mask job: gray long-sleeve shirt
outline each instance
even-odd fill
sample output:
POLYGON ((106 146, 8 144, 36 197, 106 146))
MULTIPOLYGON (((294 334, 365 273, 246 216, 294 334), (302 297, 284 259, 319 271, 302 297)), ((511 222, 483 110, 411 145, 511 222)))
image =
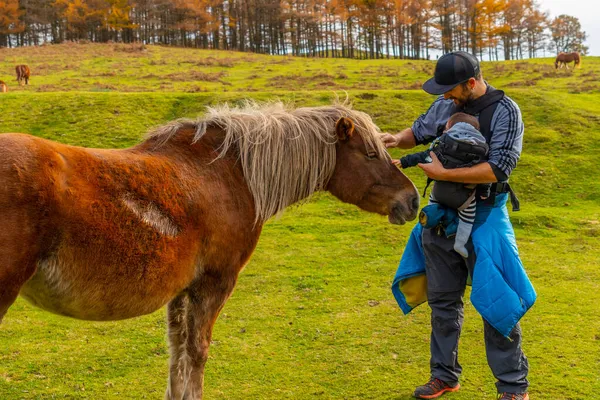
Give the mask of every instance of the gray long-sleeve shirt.
MULTIPOLYGON (((494 112, 490 126, 491 136, 489 145, 490 149, 488 161, 494 170, 498 169, 508 177, 516 165, 522 150, 524 127, 520 110, 516 103, 506 95, 499 103, 494 112)), ((441 96, 433 102, 432 106, 413 123, 412 130, 417 144, 427 143, 439 136, 438 127, 445 124, 451 115, 460 111, 451 99, 446 100, 441 96)))

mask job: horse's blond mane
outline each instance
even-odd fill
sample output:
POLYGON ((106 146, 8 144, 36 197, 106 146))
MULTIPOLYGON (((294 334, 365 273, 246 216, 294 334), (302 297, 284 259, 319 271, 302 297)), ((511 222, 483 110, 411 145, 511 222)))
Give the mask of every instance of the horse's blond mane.
POLYGON ((163 143, 168 141, 181 127, 192 124, 196 130, 194 141, 201 140, 208 127, 220 127, 225 133, 225 138, 219 152, 221 158, 233 147, 237 149, 244 175, 255 202, 256 221, 265 221, 291 204, 309 197, 315 192, 325 188, 334 171, 336 160, 335 145, 337 141, 335 126, 338 119, 345 116, 351 119, 369 151, 374 151, 379 158, 390 158, 379 137, 380 131, 368 114, 353 109, 347 102, 325 106, 296 108, 281 102, 258 103, 246 100, 242 105, 232 106, 225 104, 214 107, 208 107, 205 115, 196 120, 181 119, 154 130, 149 136, 163 143))

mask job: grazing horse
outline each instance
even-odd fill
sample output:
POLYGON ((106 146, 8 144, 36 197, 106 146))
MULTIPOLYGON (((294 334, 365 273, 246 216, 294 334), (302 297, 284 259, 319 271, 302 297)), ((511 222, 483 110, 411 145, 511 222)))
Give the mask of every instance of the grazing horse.
POLYGON ((557 56, 555 60, 555 69, 562 68, 563 66, 569 69, 568 63, 574 62, 574 68, 580 66, 581 60, 579 52, 574 52, 568 53, 560 52, 557 56))
POLYGON ((28 85, 28 83, 30 75, 30 70, 28 66, 26 65, 17 65, 16 68, 17 82, 18 80, 19 85, 23 85, 24 80, 24 84, 28 85))
POLYGON ((7 86, 5 82, 0 80, 0 93, 6 93, 8 90, 7 86))
POLYGON ((170 346, 170 373, 165 399, 202 399, 204 371, 213 327, 219 313, 234 288, 238 275, 254 251, 264 222, 288 206, 307 198, 317 191, 326 190, 344 202, 351 203, 367 211, 387 215, 390 222, 401 224, 416 217, 420 198, 413 183, 392 164, 379 136, 379 130, 368 115, 343 104, 293 109, 280 103, 258 104, 252 102, 238 107, 221 106, 211 109, 199 120, 178 120, 156 129, 140 144, 128 149, 114 150, 73 147, 27 135, 11 133, 0 135, 0 249, 0 321, 19 294, 34 305, 53 313, 86 320, 118 320, 148 314, 168 303, 168 338, 170 346))

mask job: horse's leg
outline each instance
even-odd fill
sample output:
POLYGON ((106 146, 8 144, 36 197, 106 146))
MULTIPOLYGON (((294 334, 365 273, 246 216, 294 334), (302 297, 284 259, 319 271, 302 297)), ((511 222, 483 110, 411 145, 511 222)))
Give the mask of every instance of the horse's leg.
MULTIPOLYGON (((7 223, 8 228, 0 230, 0 323, 8 309, 16 299, 21 288, 34 273, 36 269, 36 263, 35 244, 28 240, 27 235, 10 228, 11 224, 7 223)), ((10 222, 11 218, 7 215, 3 215, 4 222, 10 222)))
MULTIPOLYGON (((220 311, 233 290, 237 277, 237 273, 225 274, 213 271, 207 271, 200 277, 187 289, 188 297, 185 313, 185 320, 186 330, 185 341, 182 345, 184 353, 181 357, 177 373, 182 373, 182 378, 176 377, 176 381, 183 384, 184 388, 182 400, 201 400, 203 395, 203 378, 205 365, 208 358, 208 352, 212 334, 212 329, 220 311), (182 379, 182 382, 177 379, 182 379)), ((173 371, 171 371, 171 382, 173 378, 173 371)), ((175 400, 172 396, 169 400, 175 400)))
POLYGON ((7 253, 0 250, 0 323, 1 323, 10 306, 12 305, 18 296, 21 287, 33 274, 35 270, 35 264, 30 262, 25 264, 12 262, 10 258, 3 258, 7 253))
POLYGON ((182 363, 184 362, 185 352, 183 345, 185 343, 187 332, 186 328, 185 313, 186 305, 188 301, 186 293, 179 295, 169 303, 167 313, 169 349, 170 349, 170 359, 169 378, 168 385, 165 397, 166 400, 177 399, 181 399, 185 388, 183 379, 185 372, 182 363))

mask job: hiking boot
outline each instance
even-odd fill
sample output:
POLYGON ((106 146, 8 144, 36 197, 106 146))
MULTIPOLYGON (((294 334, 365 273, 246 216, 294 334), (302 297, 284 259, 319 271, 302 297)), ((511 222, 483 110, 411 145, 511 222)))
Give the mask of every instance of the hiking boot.
POLYGON ((414 392, 413 396, 418 399, 433 399, 437 398, 441 396, 447 392, 454 392, 458 391, 460 387, 460 383, 455 383, 453 386, 437 378, 432 378, 429 382, 424 385, 417 387, 414 392))
POLYGON ((529 400, 529 398, 528 393, 511 393, 506 392, 498 394, 498 400, 529 400))

